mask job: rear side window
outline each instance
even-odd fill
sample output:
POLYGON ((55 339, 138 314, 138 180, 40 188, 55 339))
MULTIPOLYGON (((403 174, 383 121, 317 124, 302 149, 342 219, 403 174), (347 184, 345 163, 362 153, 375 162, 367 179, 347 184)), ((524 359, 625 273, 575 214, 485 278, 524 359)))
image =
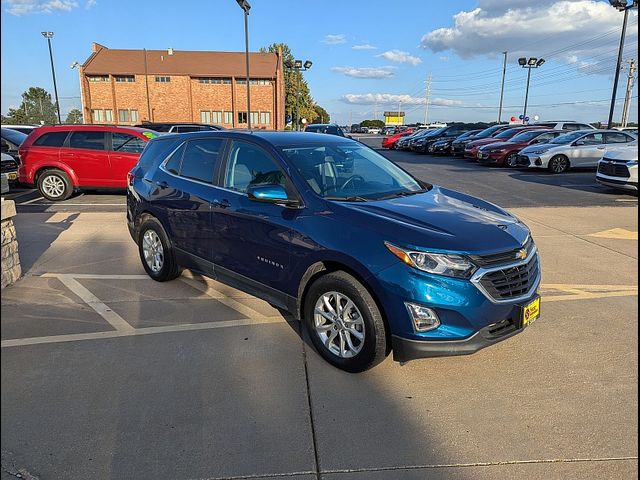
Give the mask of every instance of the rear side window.
POLYGON ((215 167, 218 161, 220 151, 223 147, 224 143, 224 139, 201 139, 199 140, 193 140, 188 142, 183 156, 180 171, 180 176, 190 179, 212 184, 215 167))
POLYGON ((112 150, 117 152, 136 153, 141 153, 145 146, 146 142, 142 139, 136 136, 128 134, 122 133, 112 132, 112 150))
POLYGON ((176 126, 174 130, 173 131, 178 133, 193 132, 202 130, 202 128, 198 126, 176 126))
POLYGON ((182 159, 186 144, 183 144, 168 158, 164 166, 165 170, 170 173, 174 175, 179 175, 182 159))
POLYGON ((158 162, 166 157, 173 148, 177 145, 178 141, 177 139, 168 138, 164 138, 161 140, 156 140, 148 142, 142 153, 137 165, 146 171, 156 162, 158 162))
POLYGON ((52 132, 46 133, 42 135, 35 140, 33 144, 35 146, 58 147, 62 147, 69 132, 67 131, 59 131, 57 132, 52 132))
POLYGON ((70 148, 88 149, 95 150, 105 150, 105 140, 106 134, 105 132, 87 131, 74 131, 71 135, 69 143, 70 148))

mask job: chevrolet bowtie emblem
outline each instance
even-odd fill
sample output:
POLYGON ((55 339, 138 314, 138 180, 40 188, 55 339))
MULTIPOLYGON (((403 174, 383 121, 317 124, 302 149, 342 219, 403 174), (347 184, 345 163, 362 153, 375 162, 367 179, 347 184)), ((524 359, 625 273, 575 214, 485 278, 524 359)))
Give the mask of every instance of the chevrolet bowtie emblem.
POLYGON ((520 249, 516 254, 516 259, 524 260, 527 256, 527 252, 526 249, 520 249))

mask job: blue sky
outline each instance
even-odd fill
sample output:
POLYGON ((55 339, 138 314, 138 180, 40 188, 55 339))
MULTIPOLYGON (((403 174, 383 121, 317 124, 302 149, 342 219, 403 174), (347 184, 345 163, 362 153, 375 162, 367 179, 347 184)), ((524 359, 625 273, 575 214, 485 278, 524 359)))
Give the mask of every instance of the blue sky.
MULTIPOLYGON (((427 75, 432 76, 428 115, 428 121, 496 121, 502 68, 502 51, 509 50, 503 119, 521 114, 527 72, 516 64, 519 56, 545 57, 546 63, 532 73, 528 114, 545 119, 574 119, 584 121, 607 121, 622 15, 602 0, 465 0, 450 2, 327 1, 315 2, 251 0, 250 47, 254 51, 273 42, 287 42, 298 59, 314 61, 312 69, 305 73, 313 96, 340 125, 381 115, 384 110, 400 108, 407 112, 407 122, 424 120, 427 75)), ((1 33, 1 112, 20 104, 20 94, 30 86, 41 86, 53 92, 46 41, 39 32, 55 31, 53 42, 58 87, 63 113, 80 105, 78 75, 70 66, 74 61, 83 62, 89 55, 94 41, 111 48, 244 51, 244 41, 242 13, 234 0, 140 1, 94 0, 2 0, 1 33)), ((637 12, 631 12, 624 59, 637 58, 637 12)), ((637 121, 637 83, 633 92, 631 121, 637 121)), ((627 70, 622 73, 617 97, 624 98, 627 70)), ((619 119, 622 101, 618 102, 615 118, 619 119)))

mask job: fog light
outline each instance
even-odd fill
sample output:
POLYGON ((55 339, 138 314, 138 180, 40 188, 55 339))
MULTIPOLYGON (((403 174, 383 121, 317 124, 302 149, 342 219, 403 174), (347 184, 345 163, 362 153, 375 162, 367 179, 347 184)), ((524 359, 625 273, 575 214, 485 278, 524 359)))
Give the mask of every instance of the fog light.
POLYGON ((538 157, 535 161, 535 165, 540 166, 542 165, 542 160, 539 158, 538 157))
POLYGON ((421 332, 432 330, 436 328, 441 324, 435 310, 421 305, 405 302, 405 304, 408 310, 414 326, 414 330, 421 332))

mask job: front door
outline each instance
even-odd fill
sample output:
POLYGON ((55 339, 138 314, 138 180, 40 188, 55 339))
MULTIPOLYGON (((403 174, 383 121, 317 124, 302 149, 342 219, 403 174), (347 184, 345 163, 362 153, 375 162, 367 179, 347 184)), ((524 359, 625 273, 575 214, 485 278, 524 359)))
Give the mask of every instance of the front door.
POLYGON ((70 145, 60 150, 60 160, 71 168, 77 177, 80 186, 111 187, 115 186, 112 179, 109 157, 106 146, 106 131, 100 131, 78 130, 72 132, 68 141, 70 145))
POLYGON ((214 260, 216 267, 220 266, 218 275, 230 275, 240 282, 245 278, 281 291, 287 291, 286 279, 289 271, 290 227, 298 212, 275 204, 255 202, 247 197, 248 186, 278 184, 290 190, 284 173, 270 154, 260 147, 252 143, 241 141, 232 141, 221 181, 224 191, 219 203, 213 205, 213 215, 216 238, 214 246, 214 260))
POLYGON ((145 140, 134 135, 118 132, 111 132, 111 144, 109 152, 109 158, 113 180, 117 187, 126 187, 127 173, 134 167, 138 160, 140 155, 146 144, 145 140))
POLYGON ((572 149, 570 162, 572 167, 595 167, 604 154, 604 133, 593 133, 580 138, 572 149))

